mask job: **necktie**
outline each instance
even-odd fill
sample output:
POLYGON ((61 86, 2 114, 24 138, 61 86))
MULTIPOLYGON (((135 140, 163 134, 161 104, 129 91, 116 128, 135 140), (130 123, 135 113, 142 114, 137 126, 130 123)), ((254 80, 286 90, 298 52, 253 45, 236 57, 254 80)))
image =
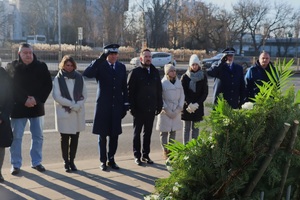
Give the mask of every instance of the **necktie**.
POLYGON ((112 64, 110 65, 113 70, 114 70, 114 65, 112 64))
POLYGON ((230 64, 228 64, 228 67, 231 71, 232 69, 232 65, 230 64))

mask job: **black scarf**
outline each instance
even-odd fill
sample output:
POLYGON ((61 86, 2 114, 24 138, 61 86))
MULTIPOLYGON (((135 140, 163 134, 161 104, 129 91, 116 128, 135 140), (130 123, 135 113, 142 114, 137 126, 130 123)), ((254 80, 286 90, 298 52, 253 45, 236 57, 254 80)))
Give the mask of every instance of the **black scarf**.
MULTIPOLYGON (((62 97, 66 98, 72 101, 72 99, 69 92, 65 81, 65 77, 69 78, 70 79, 75 79, 75 83, 73 93, 74 101, 76 102, 83 99, 84 98, 82 94, 83 88, 83 80, 81 74, 75 71, 75 70, 71 72, 67 72, 64 70, 60 70, 57 75, 58 79, 58 81, 62 97)), ((64 107, 66 111, 70 112, 70 108, 66 106, 62 106, 64 107)))

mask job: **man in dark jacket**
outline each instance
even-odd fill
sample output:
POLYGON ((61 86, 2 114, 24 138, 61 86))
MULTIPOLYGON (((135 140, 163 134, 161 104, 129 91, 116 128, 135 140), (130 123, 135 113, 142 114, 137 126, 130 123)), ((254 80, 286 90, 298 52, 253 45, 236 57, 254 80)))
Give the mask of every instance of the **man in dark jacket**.
POLYGON ((259 91, 259 89, 256 84, 261 85, 263 84, 262 81, 268 82, 269 81, 269 77, 268 77, 266 72, 272 73, 271 72, 271 68, 273 68, 273 64, 270 61, 270 54, 264 51, 260 54, 259 58, 256 62, 252 67, 250 67, 245 76, 246 90, 246 99, 250 101, 252 100, 250 99, 255 97, 255 96, 259 91))
POLYGON ((0 183, 4 181, 1 171, 3 164, 5 153, 5 147, 10 147, 13 139, 13 135, 11 127, 10 116, 12 108, 13 102, 12 83, 11 79, 8 74, 5 70, 4 68, 0 67, 0 183))
POLYGON ((233 62, 234 58, 235 50, 234 48, 227 48, 221 53, 225 53, 224 54, 220 61, 213 63, 212 67, 207 70, 207 74, 210 76, 215 77, 214 88, 213 100, 216 105, 217 101, 220 94, 222 93, 224 98, 232 108, 236 109, 241 107, 244 102, 245 94, 245 84, 244 80, 243 67, 233 62))
POLYGON ((30 121, 30 129, 32 137, 32 142, 30 151, 32 168, 33 168, 41 172, 45 171, 45 167, 41 164, 42 160, 43 130, 43 126, 45 111, 44 105, 52 89, 52 79, 49 71, 47 65, 43 62, 38 61, 36 57, 33 53, 32 47, 28 44, 24 43, 20 45, 18 53, 19 59, 7 64, 7 70, 13 80, 14 106, 11 115, 11 121, 13 132, 13 141, 10 149, 12 169, 10 174, 15 175, 19 173, 22 162, 22 153, 21 149, 22 143, 22 139, 27 121, 30 121))
POLYGON ((141 159, 149 164, 153 164, 153 161, 149 158, 152 129, 155 116, 161 112, 163 104, 162 97, 162 87, 159 72, 151 63, 152 59, 151 52, 149 49, 144 49, 141 53, 140 59, 141 61, 141 66, 135 68, 129 73, 128 78, 128 84, 129 100, 131 112, 133 116, 134 135, 133 142, 133 149, 135 160, 136 165, 142 165, 141 159), (142 154, 141 151, 141 140, 140 136, 143 127, 144 127, 143 138, 143 143, 142 154))
POLYGON ((118 136, 122 133, 121 122, 122 119, 126 114, 128 106, 127 77, 125 65, 117 61, 119 44, 111 44, 104 47, 104 53, 100 57, 100 58, 92 62, 86 69, 83 74, 85 76, 89 78, 96 78, 98 84, 97 101, 93 127, 93 133, 99 135, 99 149, 101 166, 100 167, 103 171, 107 171, 107 165, 114 169, 119 169, 119 168, 114 159, 118 144, 118 136), (108 152, 106 148, 107 144, 107 137, 109 137, 108 152))

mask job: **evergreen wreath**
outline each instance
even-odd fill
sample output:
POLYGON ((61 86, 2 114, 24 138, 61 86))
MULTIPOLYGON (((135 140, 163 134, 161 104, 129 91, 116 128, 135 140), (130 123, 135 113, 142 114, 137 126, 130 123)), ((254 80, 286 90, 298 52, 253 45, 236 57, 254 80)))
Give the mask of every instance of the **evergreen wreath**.
POLYGON ((248 102, 239 110, 232 109, 221 96, 216 105, 200 124, 201 130, 198 138, 192 140, 185 145, 177 141, 167 145, 171 157, 167 164, 173 167, 169 177, 156 180, 154 195, 148 199, 210 200, 217 199, 227 200, 238 199, 261 199, 262 193, 265 199, 280 199, 288 186, 292 186, 292 199, 300 199, 299 185, 300 181, 300 141, 297 136, 300 117, 300 91, 295 93, 295 89, 291 82, 293 72, 291 68, 294 60, 287 62, 275 63, 275 68, 267 74, 270 80, 259 87, 260 93, 253 99, 253 103, 248 102))

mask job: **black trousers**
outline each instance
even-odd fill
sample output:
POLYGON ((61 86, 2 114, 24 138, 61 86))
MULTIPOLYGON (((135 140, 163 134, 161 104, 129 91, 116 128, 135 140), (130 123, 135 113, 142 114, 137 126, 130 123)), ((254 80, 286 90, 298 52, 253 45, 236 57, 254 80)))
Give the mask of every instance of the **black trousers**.
POLYGON ((104 136, 99 135, 98 141, 99 145, 100 161, 100 162, 105 163, 106 163, 107 159, 110 162, 115 162, 114 157, 115 154, 117 150, 118 143, 118 139, 119 135, 108 136, 104 136), (109 141, 108 142, 108 153, 107 150, 107 137, 108 137, 109 141))
POLYGON ((64 160, 65 163, 73 162, 75 158, 77 150, 78 145, 79 133, 78 131, 76 134, 69 134, 61 133, 61 144, 62 156, 64 160))
POLYGON ((143 154, 143 157, 148 157, 150 152, 151 137, 152 133, 154 118, 155 118, 155 114, 143 113, 139 113, 134 116, 133 121, 134 134, 133 141, 133 149, 134 157, 136 158, 140 158, 143 154), (144 128, 143 131, 143 143, 142 154, 141 151, 141 136, 142 128, 144 128))

